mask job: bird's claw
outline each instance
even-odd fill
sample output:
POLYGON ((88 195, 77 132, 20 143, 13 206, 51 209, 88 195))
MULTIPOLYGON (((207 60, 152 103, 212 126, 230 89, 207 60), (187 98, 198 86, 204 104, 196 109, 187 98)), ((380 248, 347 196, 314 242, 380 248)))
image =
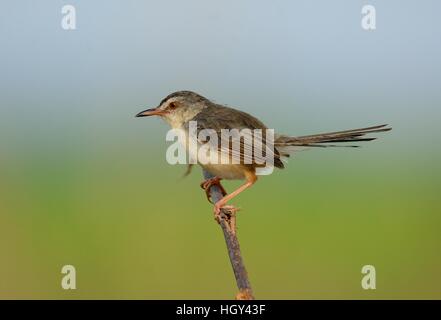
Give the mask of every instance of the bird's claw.
POLYGON ((213 203, 212 199, 211 201, 210 189, 213 185, 217 185, 219 188, 221 192, 223 197, 228 193, 226 191, 220 183, 221 179, 222 178, 217 177, 213 177, 204 181, 200 184, 201 188, 205 190, 206 195, 209 202, 213 203))
POLYGON ((221 209, 223 209, 229 212, 231 216, 235 216, 235 215, 240 209, 241 208, 237 208, 232 205, 229 205, 215 204, 214 209, 214 218, 219 224, 221 220, 221 209))

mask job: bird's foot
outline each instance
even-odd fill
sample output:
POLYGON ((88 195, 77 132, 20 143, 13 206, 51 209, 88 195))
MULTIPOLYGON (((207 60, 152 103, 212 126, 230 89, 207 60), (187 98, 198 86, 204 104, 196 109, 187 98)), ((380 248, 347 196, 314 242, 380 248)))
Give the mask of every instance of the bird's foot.
POLYGON ((204 181, 200 184, 201 188, 205 190, 207 198, 209 202, 213 203, 211 199, 210 190, 211 186, 216 185, 218 186, 221 192, 223 197, 227 194, 226 190, 223 187, 220 182, 222 179, 218 177, 214 177, 204 181))
POLYGON ((238 210, 239 212, 240 208, 237 208, 231 205, 224 205, 220 203, 216 203, 214 207, 214 218, 219 224, 221 221, 221 209, 227 210, 229 214, 228 215, 229 220, 235 220, 235 216, 238 210))

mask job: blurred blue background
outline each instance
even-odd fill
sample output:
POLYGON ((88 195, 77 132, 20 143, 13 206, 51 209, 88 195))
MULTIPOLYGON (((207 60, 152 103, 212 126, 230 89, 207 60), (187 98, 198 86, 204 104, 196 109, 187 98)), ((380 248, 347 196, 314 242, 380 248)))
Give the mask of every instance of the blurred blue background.
MULTIPOLYGON (((198 185, 202 178, 198 169, 187 179, 179 180, 186 168, 165 163, 167 125, 153 119, 134 119, 136 112, 155 105, 170 92, 187 89, 253 114, 281 133, 300 135, 389 123, 394 130, 360 149, 312 150, 293 157, 287 169, 262 178, 257 185, 233 202, 242 208, 239 218, 239 239, 257 298, 441 298, 440 202, 441 34, 439 1, 221 1, 49 1, 2 2, 0 16, 0 298, 232 298, 236 289, 222 237, 212 218, 211 209, 198 185), (71 264, 77 268, 77 291, 65 291, 60 287, 62 265, 71 264), (361 266, 372 263, 377 269, 377 291, 361 290, 361 266), (361 29, 361 7, 367 3, 376 6, 377 30, 369 31, 361 29), (61 7, 67 3, 76 7, 77 30, 68 31, 61 29, 61 7)), ((238 183, 225 183, 229 191, 238 183)))

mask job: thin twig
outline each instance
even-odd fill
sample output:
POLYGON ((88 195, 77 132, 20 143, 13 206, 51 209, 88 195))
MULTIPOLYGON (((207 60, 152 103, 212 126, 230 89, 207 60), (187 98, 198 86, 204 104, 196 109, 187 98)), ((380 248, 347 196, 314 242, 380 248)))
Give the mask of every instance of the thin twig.
MULTIPOLYGON (((234 273, 239 292, 236 296, 236 299, 241 300, 253 300, 254 298, 248 276, 241 253, 238 239, 236 233, 236 218, 235 213, 222 208, 220 216, 219 223, 222 229, 226 243, 230 260, 234 273)), ((220 188, 216 185, 212 185, 209 191, 213 202, 217 202, 223 197, 220 188)), ((215 177, 203 169, 203 175, 206 180, 215 177)))

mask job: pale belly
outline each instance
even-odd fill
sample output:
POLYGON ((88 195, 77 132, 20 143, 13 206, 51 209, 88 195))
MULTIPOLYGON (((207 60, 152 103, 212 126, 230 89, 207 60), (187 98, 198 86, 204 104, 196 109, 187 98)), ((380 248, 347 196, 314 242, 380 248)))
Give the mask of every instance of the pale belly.
POLYGON ((246 173, 246 169, 241 165, 233 164, 200 164, 203 168, 212 174, 220 178, 228 180, 242 180, 246 178, 245 173, 246 173))
POLYGON ((209 172, 213 175, 223 179, 230 180, 241 180, 246 179, 246 169, 243 165, 237 164, 224 164, 220 163, 221 155, 217 151, 213 151, 218 154, 216 158, 218 160, 213 164, 209 155, 211 152, 198 152, 203 145, 197 142, 197 148, 189 148, 188 139, 188 132, 185 132, 185 138, 182 142, 183 142, 188 153, 190 158, 197 159, 197 163, 203 168, 209 172))

